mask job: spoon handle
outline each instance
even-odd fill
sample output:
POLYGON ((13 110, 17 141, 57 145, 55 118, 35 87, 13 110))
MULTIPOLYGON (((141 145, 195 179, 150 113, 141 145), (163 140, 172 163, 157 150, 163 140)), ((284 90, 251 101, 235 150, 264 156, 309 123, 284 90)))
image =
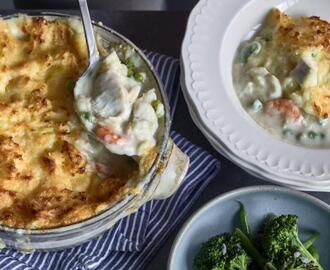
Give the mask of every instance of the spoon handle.
POLYGON ((99 58, 99 54, 96 43, 91 20, 89 11, 87 3, 87 0, 79 0, 79 4, 83 23, 84 26, 85 36, 87 44, 88 51, 89 57, 89 66, 90 66, 98 62, 99 58))

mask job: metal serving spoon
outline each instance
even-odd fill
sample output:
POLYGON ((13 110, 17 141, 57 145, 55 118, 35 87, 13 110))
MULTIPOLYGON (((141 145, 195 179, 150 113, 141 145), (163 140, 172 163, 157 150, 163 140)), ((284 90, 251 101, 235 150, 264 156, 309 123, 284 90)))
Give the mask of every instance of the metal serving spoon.
POLYGON ((88 67, 81 77, 81 78, 86 77, 93 75, 94 75, 98 68, 100 57, 97 47, 92 24, 88 7, 87 2, 87 0, 79 0, 79 4, 81 13, 82 20, 84 28, 86 42, 87 44, 88 53, 89 57, 89 62, 88 67))
POLYGON ((89 59, 88 60, 88 66, 86 70, 78 80, 74 88, 75 105, 75 109, 83 125, 90 135, 102 143, 107 147, 109 141, 118 141, 119 146, 119 135, 113 135, 109 129, 100 125, 102 121, 112 116, 120 115, 121 109, 124 109, 125 101, 122 89, 118 83, 119 80, 113 77, 101 77, 100 79, 98 72, 101 65, 101 60, 94 34, 91 20, 87 4, 87 0, 78 0, 79 2, 87 46, 89 59))
MULTIPOLYGON (((95 126, 98 121, 98 114, 103 111, 107 112, 112 110, 112 104, 117 98, 115 90, 109 82, 107 81, 103 83, 103 87, 95 87, 96 80, 101 61, 100 55, 98 50, 87 3, 87 0, 78 0, 79 2, 82 19, 88 51, 88 67, 78 80, 74 88, 75 104, 76 111, 86 129, 95 136, 95 126)), ((110 116, 105 113, 104 117, 110 116)))
POLYGON ((124 94, 122 93, 120 85, 118 85, 119 80, 113 76, 97 80, 96 76, 100 67, 101 59, 98 50, 94 34, 90 16, 86 0, 79 0, 86 41, 88 50, 89 60, 88 66, 86 70, 79 79, 76 84, 74 90, 76 110, 86 128, 90 131, 92 131, 92 127, 91 118, 86 123, 86 112, 91 115, 95 121, 105 119, 119 114, 124 108, 124 94))

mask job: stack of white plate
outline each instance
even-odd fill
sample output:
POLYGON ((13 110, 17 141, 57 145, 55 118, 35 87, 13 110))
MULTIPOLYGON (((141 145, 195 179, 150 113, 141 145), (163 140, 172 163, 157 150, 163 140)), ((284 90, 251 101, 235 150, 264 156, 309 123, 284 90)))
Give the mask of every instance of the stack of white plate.
POLYGON ((314 149, 289 144, 274 137, 260 127, 244 110, 236 96, 232 81, 232 65, 235 52, 241 42, 248 33, 253 33, 269 10, 274 7, 293 15, 315 15, 330 21, 330 1, 326 0, 270 0, 266 1, 254 0, 201 0, 194 9, 190 15, 182 48, 182 73, 181 82, 184 94, 193 120, 213 146, 221 153, 252 174, 272 182, 288 186, 296 189, 314 191, 330 191, 330 149, 314 149))

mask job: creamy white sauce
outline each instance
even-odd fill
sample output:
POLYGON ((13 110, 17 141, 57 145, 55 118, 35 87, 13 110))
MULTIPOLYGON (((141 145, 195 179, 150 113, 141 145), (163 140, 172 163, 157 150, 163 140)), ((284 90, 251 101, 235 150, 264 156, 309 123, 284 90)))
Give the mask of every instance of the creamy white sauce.
MULTIPOLYGON (((157 96, 154 88, 142 93, 142 83, 138 81, 133 77, 128 76, 128 67, 122 63, 115 51, 112 51, 107 57, 102 60, 99 72, 95 78, 87 78, 79 80, 76 85, 75 90, 76 108, 80 115, 81 119, 88 130, 95 133, 105 144, 105 146, 110 152, 121 155, 134 156, 141 156, 157 144, 155 138, 158 127, 158 118, 163 116, 163 105, 152 106, 153 102, 157 101, 157 96)), ((138 74, 144 80, 143 74, 138 74)))
POLYGON ((317 78, 317 67, 310 55, 303 56, 302 60, 303 64, 296 66, 296 70, 289 70, 285 64, 286 59, 277 59, 283 65, 276 69, 276 64, 267 51, 267 41, 260 42, 260 37, 256 37, 253 41, 243 43, 238 50, 233 66, 233 77, 234 87, 241 103, 249 115, 261 126, 269 132, 279 138, 285 141, 310 147, 330 147, 330 121, 327 119, 319 119, 312 115, 305 112, 302 108, 304 104, 302 98, 298 93, 300 80, 303 75, 304 84, 314 85, 317 78), (288 109, 283 103, 282 111, 275 111, 270 115, 266 104, 278 99, 282 99, 291 100, 294 105, 298 106, 301 112, 301 116, 296 118, 288 116, 284 111, 288 109), (253 52, 245 48, 256 42, 258 43, 253 52), (244 53, 249 52, 246 59, 242 58, 242 49, 244 53), (280 70, 275 73, 274 70, 280 70))

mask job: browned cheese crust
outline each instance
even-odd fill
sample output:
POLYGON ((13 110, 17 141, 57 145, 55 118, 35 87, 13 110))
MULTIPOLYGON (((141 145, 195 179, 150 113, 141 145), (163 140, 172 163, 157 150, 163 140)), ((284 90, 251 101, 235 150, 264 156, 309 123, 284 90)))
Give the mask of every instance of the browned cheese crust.
POLYGON ((312 47, 319 47, 328 53, 330 53, 330 25, 327 21, 323 20, 318 17, 314 16, 308 17, 292 17, 279 11, 278 9, 273 9, 268 16, 266 24, 267 24, 267 27, 272 28, 275 34, 275 38, 278 43, 287 44, 292 48, 300 50, 308 49, 312 47))
POLYGON ((302 95, 305 103, 304 107, 305 111, 318 117, 325 118, 330 117, 330 77, 327 75, 330 74, 330 23, 315 16, 309 17, 292 17, 279 11, 278 9, 273 9, 266 18, 265 27, 262 31, 264 35, 271 35, 273 40, 273 48, 279 55, 288 58, 287 62, 292 70, 301 57, 307 54, 312 54, 317 67, 317 84, 311 86, 306 83, 302 85, 302 95))
POLYGON ((125 177, 118 175, 112 175, 105 179, 101 179, 94 168, 88 165, 85 157, 79 150, 74 143, 83 131, 73 108, 73 90, 68 82, 76 80, 86 67, 87 57, 83 34, 79 33, 65 20, 48 21, 43 18, 27 18, 21 17, 17 23, 22 32, 19 37, 13 34, 13 30, 6 21, 0 20, 0 202, 0 224, 14 227, 29 228, 49 228, 73 223, 92 216, 106 207, 112 202, 131 190, 126 185, 125 177))

